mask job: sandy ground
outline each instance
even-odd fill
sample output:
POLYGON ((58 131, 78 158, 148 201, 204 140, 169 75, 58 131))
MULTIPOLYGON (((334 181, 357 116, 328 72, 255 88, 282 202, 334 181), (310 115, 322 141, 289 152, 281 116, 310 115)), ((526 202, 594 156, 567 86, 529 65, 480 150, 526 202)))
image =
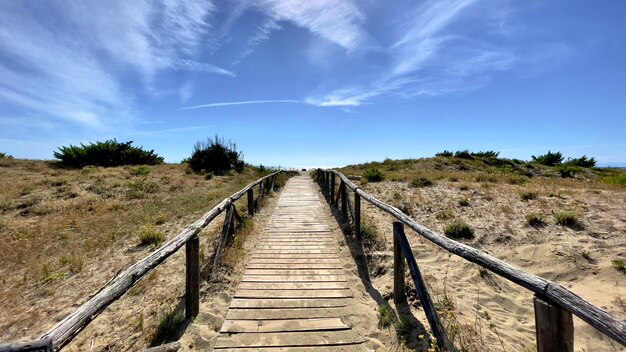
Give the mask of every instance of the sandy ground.
MULTIPOLYGON (((441 212, 445 211, 454 218, 463 220, 475 230, 476 237, 467 243, 524 270, 561 284, 619 319, 626 319, 626 275, 613 267, 611 260, 617 258, 626 258, 626 191, 613 190, 563 189, 555 193, 553 187, 471 183, 468 190, 461 190, 459 183, 440 179, 433 187, 412 188, 405 182, 370 183, 361 187, 367 192, 388 203, 405 210, 419 223, 441 233, 447 220, 441 220, 441 212), (552 214, 564 210, 576 211, 581 215, 582 227, 573 229, 555 224, 552 214), (531 211, 545 216, 545 226, 533 227, 526 224, 526 216, 531 211), (519 192, 532 186, 539 196, 534 200, 522 201, 519 192), (469 206, 459 206, 458 199, 468 197, 469 206)), ((406 232, 423 275, 438 305, 445 308, 444 321, 458 331, 454 339, 469 351, 536 351, 532 293, 489 272, 479 271, 479 267, 441 249, 411 231, 406 232)), ((393 281, 392 272, 392 217, 365 202, 362 212, 363 222, 377 228, 376 248, 369 250, 369 262, 373 285, 384 297, 391 298, 393 281)), ((575 351, 625 351, 625 349, 575 317, 575 351)), ((411 312, 421 321, 428 325, 413 291, 411 312)), ((413 287, 412 283, 407 275, 407 287, 413 287)))

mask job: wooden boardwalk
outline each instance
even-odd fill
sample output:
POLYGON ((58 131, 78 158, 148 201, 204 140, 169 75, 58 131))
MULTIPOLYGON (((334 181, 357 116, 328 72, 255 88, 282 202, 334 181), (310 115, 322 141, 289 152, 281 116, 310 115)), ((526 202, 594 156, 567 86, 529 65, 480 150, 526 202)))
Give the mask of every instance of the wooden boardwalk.
POLYGON ((351 305, 353 294, 348 284, 339 254, 337 239, 332 234, 324 214, 315 183, 309 177, 299 176, 289 180, 265 228, 261 234, 229 309, 214 348, 219 351, 361 351, 364 340, 342 320, 351 305))

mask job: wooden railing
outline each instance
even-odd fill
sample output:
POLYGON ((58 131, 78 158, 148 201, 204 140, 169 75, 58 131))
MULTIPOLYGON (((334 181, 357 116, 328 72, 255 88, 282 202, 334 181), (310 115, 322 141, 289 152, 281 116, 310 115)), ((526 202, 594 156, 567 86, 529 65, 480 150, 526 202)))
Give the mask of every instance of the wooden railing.
POLYGON ((348 216, 352 222, 357 239, 361 240, 361 198, 399 220, 393 223, 394 243, 394 299, 405 300, 404 287, 404 258, 408 264, 412 278, 439 348, 444 351, 455 351, 454 347, 447 337, 434 308, 409 244, 403 229, 405 225, 423 237, 442 248, 471 262, 475 263, 512 282, 534 292, 534 303, 537 345, 538 352, 573 351, 573 326, 572 313, 605 335, 626 347, 626 323, 614 317, 558 284, 548 280, 526 272, 470 246, 450 239, 419 224, 398 209, 379 200, 362 190, 341 173, 335 170, 324 170, 318 169, 316 177, 331 206, 336 206, 341 202, 340 208, 342 213, 348 216), (354 205, 348 195, 348 188, 354 192, 354 205), (335 196, 337 177, 341 183, 335 196))
POLYGON ((123 295, 147 274, 184 245, 186 254, 186 275, 185 312, 186 318, 194 318, 199 312, 200 264, 200 248, 199 233, 215 218, 226 210, 226 214, 218 246, 215 250, 211 275, 213 275, 218 266, 221 253, 226 245, 234 237, 235 219, 243 221, 235 206, 235 202, 247 193, 247 209, 250 216, 261 209, 263 195, 266 190, 274 190, 277 175, 284 171, 277 171, 253 182, 224 200, 159 248, 112 279, 89 300, 54 326, 38 340, 29 342, 22 342, 0 345, 0 352, 47 352, 58 351, 66 345, 107 307, 123 295), (254 202, 254 189, 258 185, 259 191, 256 208, 254 202))

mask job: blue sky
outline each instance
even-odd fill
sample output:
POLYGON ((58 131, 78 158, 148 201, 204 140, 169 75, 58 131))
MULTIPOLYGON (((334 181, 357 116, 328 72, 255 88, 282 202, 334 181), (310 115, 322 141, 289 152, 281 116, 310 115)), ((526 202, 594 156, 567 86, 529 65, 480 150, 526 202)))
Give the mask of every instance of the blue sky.
POLYGON ((316 0, 307 2, 278 0, 138 1, 4 1, 0 1, 0 150, 16 157, 50 159, 57 146, 115 138, 154 149, 172 163, 190 155, 195 141, 217 134, 237 143, 249 163, 279 166, 335 166, 389 158, 413 158, 429 156, 444 149, 497 150, 505 157, 529 159, 530 155, 559 150, 567 156, 595 156, 602 165, 626 165, 626 31, 624 25, 626 2, 613 0, 585 1, 574 0, 530 1, 485 0, 367 1, 316 0))

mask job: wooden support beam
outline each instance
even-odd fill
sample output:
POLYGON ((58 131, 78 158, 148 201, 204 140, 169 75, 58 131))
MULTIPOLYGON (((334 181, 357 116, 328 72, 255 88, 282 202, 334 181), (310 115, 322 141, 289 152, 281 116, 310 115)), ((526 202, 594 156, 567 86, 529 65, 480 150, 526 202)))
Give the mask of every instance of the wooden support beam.
POLYGON ((273 192, 275 191, 275 185, 276 175, 274 175, 273 177, 272 175, 271 182, 270 191, 273 192))
POLYGON ((404 232, 404 225, 400 222, 393 222, 394 236, 398 242, 399 247, 401 248, 410 270, 410 273, 417 290, 423 309, 437 343, 439 350, 449 352, 454 352, 455 348, 448 338, 441 322, 438 316, 420 272, 409 243, 404 232))
POLYGON ((199 237, 197 234, 186 243, 186 284, 185 307, 185 314, 187 319, 195 318, 199 312, 199 299, 200 277, 200 254, 199 256, 200 244, 199 237))
POLYGON ((247 192, 247 202, 248 214, 249 216, 253 216, 254 214, 254 195, 253 188, 250 188, 247 192))
POLYGON ((359 241, 362 239, 361 232, 361 199, 360 195, 356 192, 355 191, 354 200, 354 225, 356 237, 359 241))
POLYGON ((262 201, 264 193, 264 189, 262 181, 259 185, 259 195, 257 200, 256 211, 257 212, 259 212, 261 209, 262 205, 262 201))
POLYGON ((335 204, 334 200, 335 190, 335 175, 336 174, 332 173, 330 175, 330 190, 329 194, 330 198, 330 203, 331 205, 335 204))
POLYGON ((229 240, 232 221, 233 215, 233 209, 234 205, 230 204, 227 210, 224 221, 218 246, 215 251, 212 265, 211 272, 209 278, 213 277, 217 270, 219 266, 219 262, 221 254, 224 248, 229 240))
MULTIPOLYGON (((393 298, 396 306, 400 303, 406 303, 405 276, 405 265, 404 258, 401 247, 397 238, 394 233, 393 240, 394 266, 393 275, 394 282, 393 291, 393 298)), ((395 229, 396 223, 394 223, 394 232, 398 230, 395 229)), ((399 226, 402 226, 401 222, 399 226)))
POLYGON ((574 331, 572 315, 570 312, 557 306, 551 304, 535 295, 534 299, 535 321, 536 328, 537 348, 537 352, 573 352, 574 338, 574 331))
POLYGON ((342 181, 341 180, 339 191, 340 196, 341 194, 341 211, 344 216, 347 214, 347 192, 345 183, 342 181))

